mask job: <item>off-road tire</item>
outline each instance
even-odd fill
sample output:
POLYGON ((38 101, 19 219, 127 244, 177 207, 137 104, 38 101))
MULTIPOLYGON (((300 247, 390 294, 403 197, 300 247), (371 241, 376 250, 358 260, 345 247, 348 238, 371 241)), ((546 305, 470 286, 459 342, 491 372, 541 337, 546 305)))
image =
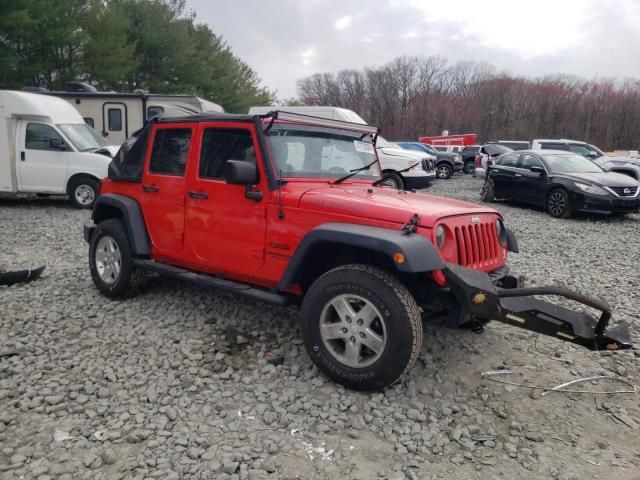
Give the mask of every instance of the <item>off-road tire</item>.
POLYGON ((123 224, 119 219, 109 219, 100 223, 94 231, 91 237, 89 245, 89 263, 91 275, 95 285, 100 292, 106 296, 112 298, 123 298, 134 295, 143 286, 145 279, 145 274, 144 270, 134 264, 134 257, 123 224), (120 272, 114 283, 106 283, 100 276, 96 262, 96 250, 100 240, 105 237, 108 237, 114 241, 120 253, 120 272))
POLYGON ((492 181, 487 179, 483 184, 480 194, 480 197, 483 202, 489 203, 495 201, 494 185, 492 181))
POLYGON ((453 175, 453 167, 446 163, 441 163, 437 165, 436 166, 436 177, 441 180, 448 179, 453 175))
POLYGON ((388 186, 397 190, 404 190, 404 181, 401 175, 394 173, 388 173, 384 175, 386 180, 381 184, 388 186))
POLYGON ((382 389, 394 383, 413 366, 421 349, 423 335, 420 311, 416 301, 406 287, 394 275, 370 265, 352 264, 338 267, 324 274, 313 283, 305 295, 301 310, 302 334, 306 349, 315 365, 330 378, 348 388, 367 391, 382 389), (321 316, 326 305, 341 295, 355 295, 367 299, 383 316, 386 329, 386 344, 378 359, 370 365, 362 368, 352 368, 339 361, 325 346, 320 331, 321 316))
POLYGON ((476 164, 475 166, 475 161, 467 161, 466 163, 465 161, 463 168, 463 172, 466 174, 473 174, 475 170, 476 164))
POLYGON ((93 177, 82 175, 83 176, 78 176, 72 179, 69 185, 68 192, 69 198, 71 203, 78 208, 85 209, 92 209, 98 196, 98 187, 99 181, 93 177), (79 198, 82 192, 92 192, 90 201, 86 202, 81 201, 79 198))
POLYGON ((560 188, 556 188, 549 193, 546 200, 546 210, 552 217, 556 218, 565 219, 569 218, 572 214, 571 201, 568 192, 565 190, 560 188), (564 206, 560 208, 558 206, 561 202, 564 206))

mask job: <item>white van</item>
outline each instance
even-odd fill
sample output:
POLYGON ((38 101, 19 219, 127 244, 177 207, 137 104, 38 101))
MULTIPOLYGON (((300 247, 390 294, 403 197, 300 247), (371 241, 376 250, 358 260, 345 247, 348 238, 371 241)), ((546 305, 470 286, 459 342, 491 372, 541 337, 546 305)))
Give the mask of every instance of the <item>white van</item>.
MULTIPOLYGON (((376 148, 382 172, 388 176, 385 184, 398 189, 420 189, 428 187, 436 177, 435 169, 436 157, 429 154, 402 149, 394 146, 379 136, 376 144, 376 148), (403 171, 413 165, 410 170, 403 171)), ((267 106, 251 107, 248 115, 263 115, 275 110, 337 120, 367 125, 365 121, 356 113, 347 109, 329 106, 289 106, 285 107, 267 106)))
POLYGON ((96 198, 99 181, 106 176, 111 157, 118 147, 107 147, 102 137, 84 123, 81 115, 68 103, 58 98, 32 93, 0 90, 0 192, 18 193, 27 192, 42 194, 68 194, 72 203, 81 208, 91 208, 96 198))
POLYGON ((112 145, 120 145, 136 131, 142 127, 146 121, 156 115, 161 114, 169 116, 181 116, 204 112, 224 112, 223 108, 217 104, 201 98, 190 95, 175 95, 153 94, 141 92, 126 93, 112 92, 100 92, 90 85, 79 82, 69 82, 65 91, 43 91, 44 94, 62 98, 78 110, 86 123, 96 130, 112 145))

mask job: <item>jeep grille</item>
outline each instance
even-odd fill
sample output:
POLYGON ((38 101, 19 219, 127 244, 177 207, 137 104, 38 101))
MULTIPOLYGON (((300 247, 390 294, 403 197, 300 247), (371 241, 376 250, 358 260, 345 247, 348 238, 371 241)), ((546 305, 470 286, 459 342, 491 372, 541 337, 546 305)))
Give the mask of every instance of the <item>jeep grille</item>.
POLYGON ((487 222, 484 218, 480 223, 455 226, 454 231, 457 247, 458 259, 458 263, 462 266, 479 269, 485 269, 490 266, 498 266, 502 261, 501 257, 502 249, 498 241, 496 233, 495 221, 487 222))

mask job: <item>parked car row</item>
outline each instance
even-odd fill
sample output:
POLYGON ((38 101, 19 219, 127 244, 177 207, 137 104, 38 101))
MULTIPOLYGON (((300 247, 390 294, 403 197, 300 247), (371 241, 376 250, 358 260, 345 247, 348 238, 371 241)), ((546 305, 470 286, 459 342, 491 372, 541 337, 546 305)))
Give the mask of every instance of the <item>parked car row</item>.
POLYGON ((545 208, 550 215, 557 218, 567 218, 577 212, 600 213, 620 215, 640 211, 640 183, 629 175, 611 171, 606 171, 596 163, 579 154, 561 150, 539 150, 509 151, 497 157, 494 164, 488 167, 486 178, 481 190, 481 199, 485 202, 491 202, 498 199, 512 200, 545 208))

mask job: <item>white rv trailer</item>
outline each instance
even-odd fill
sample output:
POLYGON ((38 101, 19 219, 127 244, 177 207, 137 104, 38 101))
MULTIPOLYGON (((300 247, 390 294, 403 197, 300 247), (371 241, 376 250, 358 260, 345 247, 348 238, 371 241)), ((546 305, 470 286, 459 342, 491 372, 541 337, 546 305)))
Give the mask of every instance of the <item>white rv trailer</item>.
POLYGON ((204 112, 225 112, 220 105, 198 97, 189 95, 167 95, 143 93, 131 93, 97 92, 94 88, 83 84, 75 83, 72 85, 82 85, 84 91, 43 91, 39 93, 58 97, 67 101, 79 111, 85 122, 105 137, 109 144, 120 145, 134 132, 142 127, 147 119, 159 114, 180 116, 204 112))
POLYGON ((73 204, 82 208, 91 208, 96 198, 99 181, 107 175, 108 166, 115 149, 106 145, 104 139, 83 122, 81 115, 66 102, 58 98, 24 92, 0 90, 0 192, 15 193, 27 192, 43 194, 68 194, 73 204))

